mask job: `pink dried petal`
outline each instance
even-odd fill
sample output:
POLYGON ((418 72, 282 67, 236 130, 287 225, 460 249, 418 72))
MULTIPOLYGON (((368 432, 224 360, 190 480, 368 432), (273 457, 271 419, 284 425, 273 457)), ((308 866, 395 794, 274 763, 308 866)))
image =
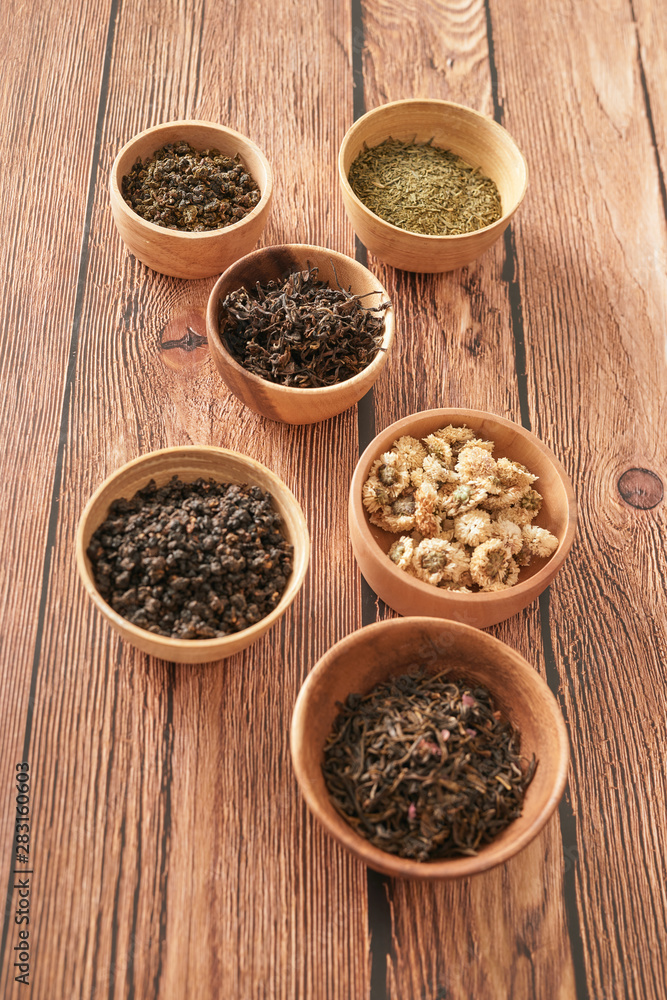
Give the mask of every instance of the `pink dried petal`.
POLYGON ((443 729, 441 732, 442 739, 446 742, 450 737, 451 734, 449 730, 443 729))
POLYGON ((463 693, 461 701, 463 706, 468 707, 472 707, 476 705, 476 701, 474 697, 468 693, 463 693))
POLYGON ((416 816, 416 807, 414 803, 410 803, 408 810, 408 819, 411 821, 415 820, 416 816))
POLYGON ((466 728, 466 732, 470 737, 474 737, 478 734, 476 730, 471 728, 466 728))

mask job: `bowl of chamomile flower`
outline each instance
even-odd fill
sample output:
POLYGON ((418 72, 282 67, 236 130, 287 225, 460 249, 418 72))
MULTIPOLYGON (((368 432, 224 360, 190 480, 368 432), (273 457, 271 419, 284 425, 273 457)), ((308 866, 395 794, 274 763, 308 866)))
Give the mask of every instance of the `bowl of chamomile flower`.
POLYGON ((530 605, 550 585, 565 562, 575 536, 577 512, 573 486, 561 462, 546 444, 520 425, 504 417, 478 410, 445 408, 414 413, 390 425, 372 440, 359 460, 351 482, 348 508, 350 539, 360 571, 377 596, 399 614, 439 617, 483 628, 504 621, 530 605))

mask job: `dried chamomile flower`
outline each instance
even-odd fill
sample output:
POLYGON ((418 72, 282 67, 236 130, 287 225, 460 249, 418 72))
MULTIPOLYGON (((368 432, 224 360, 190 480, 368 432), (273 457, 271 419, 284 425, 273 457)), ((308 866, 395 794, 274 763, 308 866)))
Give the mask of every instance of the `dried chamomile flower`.
POLYGON ((435 513, 438 501, 438 493, 434 485, 426 479, 415 492, 414 496, 415 502, 415 522, 417 530, 425 537, 431 537, 439 534, 441 518, 435 513))
POLYGON ((532 512, 520 507, 518 503, 506 506, 501 503, 495 503, 502 498, 494 497, 487 497, 483 503, 484 509, 491 510, 492 514, 496 519, 509 520, 521 527, 530 523, 534 516, 532 512))
POLYGON ((500 540, 511 555, 515 556, 521 551, 524 541, 522 534, 522 529, 514 522, 499 515, 497 519, 492 523, 490 534, 500 540))
POLYGON ((409 536, 404 535, 397 541, 393 544, 388 553, 389 557, 397 566, 400 570, 407 570, 411 566, 415 545, 413 539, 409 536))
POLYGON ((376 477, 370 477, 364 484, 362 488, 362 503, 371 514, 390 504, 392 498, 387 488, 381 484, 376 477))
POLYGON ((473 510, 457 516, 454 520, 454 535, 460 541, 474 548, 491 537, 491 515, 485 510, 473 510))
POLYGON ((514 586, 518 581, 520 568, 515 559, 511 558, 509 562, 509 567, 506 575, 504 581, 498 581, 484 588, 484 592, 496 592, 504 590, 514 586))
POLYGON ((513 559, 499 538, 492 538, 478 546, 473 552, 470 563, 470 571, 474 582, 485 591, 496 584, 505 584, 512 570, 513 559))
POLYGON ((525 466, 517 462, 514 462, 505 457, 497 459, 496 466, 496 473, 501 483, 503 490, 507 490, 511 487, 519 487, 522 493, 529 488, 538 477, 530 473, 525 466))
POLYGON ((441 432, 436 432, 422 439, 428 450, 429 456, 435 458, 444 465, 447 469, 453 469, 454 463, 454 454, 450 443, 444 439, 441 432))
POLYGON ((464 426, 457 426, 449 425, 437 431, 429 437, 438 437, 450 446, 455 458, 464 444, 474 438, 474 434, 472 430, 464 426))
POLYGON ((436 485, 447 483, 456 483, 458 480, 456 473, 444 462, 433 454, 430 454, 424 459, 422 468, 424 473, 424 477, 436 485))
POLYGON ((520 508, 530 512, 532 517, 536 516, 540 511, 542 504, 542 496, 535 490, 531 488, 526 491, 521 497, 519 501, 520 508))
POLYGON ((448 574, 448 566, 451 560, 450 555, 451 544, 440 538, 428 538, 421 541, 414 550, 412 564, 416 576, 423 581, 432 585, 438 585, 448 574))
POLYGON ((404 466, 410 471, 421 468, 427 453, 426 449, 420 441, 412 436, 406 435, 398 439, 392 447, 392 451, 395 451, 404 466))
POLYGON ((397 497, 404 489, 410 485, 410 474, 399 456, 396 452, 390 451, 383 454, 372 466, 369 475, 369 480, 376 478, 382 486, 386 488, 392 498, 397 497))
POLYGON ((416 527, 415 516, 415 503, 414 494, 406 493, 395 499, 390 505, 383 506, 380 510, 370 514, 370 519, 373 524, 387 531, 401 533, 412 531, 416 527))
POLYGON ((461 449, 455 468, 463 481, 488 479, 495 476, 496 462, 488 451, 484 448, 473 446, 467 446, 461 449))
POLYGON ((478 439, 474 437, 464 443, 459 454, 465 449, 472 447, 479 447, 485 449, 491 454, 493 453, 495 446, 494 442, 483 439, 478 439))
POLYGON ((469 551, 463 543, 454 540, 450 545, 450 560, 448 564, 445 579, 457 584, 468 586, 472 586, 473 580, 471 574, 471 558, 469 551))
POLYGON ((441 499, 442 511, 449 517, 454 518, 458 515, 473 510, 485 500, 488 494, 484 489, 468 483, 461 483, 447 496, 441 499))
POLYGON ((558 538, 545 529, 538 526, 528 525, 522 528, 523 546, 534 556, 541 558, 545 558, 550 556, 557 550, 559 543, 558 538))
POLYGON ((456 542, 451 543, 442 538, 428 538, 421 541, 415 548, 412 563, 413 572, 418 578, 433 585, 440 585, 448 583, 458 586, 472 585, 472 579, 470 575, 470 558, 464 546, 456 542))

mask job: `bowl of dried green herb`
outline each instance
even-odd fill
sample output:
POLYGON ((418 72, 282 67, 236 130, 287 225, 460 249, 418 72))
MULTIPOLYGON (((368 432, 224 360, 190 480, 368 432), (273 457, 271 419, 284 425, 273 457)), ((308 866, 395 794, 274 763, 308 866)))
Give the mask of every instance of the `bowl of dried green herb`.
POLYGON ((272 628, 291 605, 303 584, 309 561, 309 534, 301 507, 289 488, 270 470, 246 455, 217 447, 185 446, 164 449, 138 457, 110 475, 92 495, 81 517, 76 538, 76 564, 85 589, 110 625, 129 643, 148 654, 179 663, 202 663, 223 659, 248 647, 272 628))
POLYGON ((373 386, 387 360, 394 336, 394 312, 384 287, 366 267, 348 256, 317 246, 296 244, 269 246, 255 251, 233 264, 220 278, 210 294, 207 313, 208 342, 212 358, 227 388, 249 408, 270 419, 297 425, 325 420, 353 406, 373 386))
POLYGON ((420 879, 454 879, 482 872, 512 858, 536 837, 555 810, 564 791, 569 758, 567 730, 555 698, 536 670, 515 650, 489 634, 460 623, 424 617, 387 620, 356 631, 335 644, 311 670, 297 698, 291 725, 291 753, 297 780, 308 807, 329 834, 369 867, 394 877, 420 879))
POLYGON ((138 134, 126 143, 115 158, 110 177, 110 195, 112 214, 120 236, 130 252, 145 265, 159 273, 189 279, 219 275, 234 261, 246 254, 256 245, 266 224, 272 197, 272 174, 268 160, 256 144, 234 130, 215 123, 192 120, 181 120, 155 126, 138 134))
POLYGON ((338 161, 339 182, 346 211, 356 233, 371 253, 393 267, 415 272, 434 273, 457 269, 476 259, 498 240, 523 200, 527 185, 527 165, 519 147, 507 131, 491 119, 467 107, 440 100, 416 99, 389 103, 369 111, 351 126, 341 144, 338 161))

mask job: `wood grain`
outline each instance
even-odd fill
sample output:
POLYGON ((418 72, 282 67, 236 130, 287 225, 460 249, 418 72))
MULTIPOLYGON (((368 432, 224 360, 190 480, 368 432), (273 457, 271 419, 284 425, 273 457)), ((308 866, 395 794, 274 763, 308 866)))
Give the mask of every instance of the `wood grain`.
MULTIPOLYGON (((585 19, 573 4, 555 6, 556 18, 510 38, 499 20, 500 51, 508 47, 507 76, 514 90, 519 86, 512 69, 520 45, 525 76, 532 79, 536 100, 549 109, 543 120, 544 137, 568 134, 567 156, 559 156, 558 173, 533 171, 534 195, 528 212, 517 222, 518 279, 523 289, 528 385, 534 429, 562 454, 575 479, 583 517, 577 553, 552 596, 552 634, 568 719, 577 735, 571 784, 578 856, 575 874, 588 989, 591 995, 664 996, 667 970, 662 949, 667 914, 664 897, 654 889, 663 880, 665 776, 654 751, 666 745, 666 707, 661 665, 665 647, 664 586, 664 506, 641 512, 627 506, 618 495, 618 479, 630 464, 666 473, 665 441, 659 430, 667 386, 664 351, 665 231, 651 133, 643 102, 639 47, 630 5, 615 4, 610 15, 592 11, 585 19), (529 226, 545 232, 545 221, 559 213, 559 227, 542 246, 528 239, 529 226), (575 63, 562 34, 579 37, 583 57, 575 63), (555 54, 554 70, 545 73, 543 54, 547 48, 555 54), (627 184, 627 162, 633 165, 633 184, 627 184), (554 71, 558 62, 568 67, 567 74, 554 71), (551 392, 540 391, 550 378, 551 392)), ((525 107, 515 111, 517 138, 535 133, 525 107)))
MULTIPOLYGON (((395 883, 389 889, 393 923, 393 953, 388 960, 388 996, 438 997, 574 996, 575 982, 564 904, 561 892, 562 847, 556 820, 523 856, 543 897, 531 894, 520 858, 499 873, 486 873, 455 887, 434 886, 417 889, 408 883, 395 883)), ((522 415, 512 303, 512 263, 505 238, 470 266, 452 274, 424 276, 388 271, 373 260, 374 267, 398 302, 397 328, 410 321, 414 338, 403 341, 404 353, 393 370, 395 385, 391 393, 375 392, 377 430, 410 413, 437 405, 484 409, 521 422, 522 415), (414 379, 411 357, 420 356, 420 380, 414 379)), ((439 4, 411 5, 406 25, 383 3, 366 3, 365 95, 367 107, 408 96, 431 97, 460 102, 492 116, 494 109, 494 83, 487 8, 483 3, 459 3, 445 13, 439 4), (391 74, 382 65, 382 88, 376 88, 383 48, 400 45, 404 56, 391 74), (462 34, 469 40, 458 62, 456 41, 462 34)), ((544 672, 539 618, 535 605, 492 631, 544 672)), ((526 154, 529 166, 529 193, 516 219, 521 218, 532 199, 531 143, 522 143, 507 118, 502 122, 526 154)), ((513 24, 515 14, 503 9, 513 24)))
MULTIPOLYGON (((349 12, 343 7, 325 23, 287 5, 272 12, 273 40, 267 52, 262 21, 247 7, 207 17, 199 4, 116 10, 101 147, 100 182, 94 187, 88 274, 81 303, 80 344, 71 384, 72 404, 63 456, 64 482, 44 616, 44 647, 39 663, 31 762, 41 784, 32 833, 43 863, 33 905, 35 954, 34 996, 197 996, 276 997, 328 995, 344 998, 368 991, 368 939, 363 868, 331 845, 306 817, 288 762, 288 721, 300 681, 325 648, 357 625, 358 589, 344 584, 354 578, 352 556, 345 544, 345 489, 357 451, 355 412, 305 430, 283 427, 268 435, 267 425, 230 398, 204 358, 181 365, 159 344, 181 341, 205 305, 212 282, 181 283, 159 278, 126 256, 112 227, 104 181, 115 152, 128 136, 156 121, 188 116, 222 120, 248 135, 261 136, 277 175, 270 241, 304 239, 352 248, 341 219, 332 220, 332 186, 320 179, 350 119, 349 12), (86 601, 70 570, 73 534, 80 508, 104 475, 141 451, 192 441, 219 444, 246 451, 285 478, 301 500, 318 539, 302 603, 270 641, 213 668, 185 668, 143 658, 113 638, 86 601), (248 76, 258 45, 266 50, 262 67, 248 76), (325 84, 336 84, 337 105, 325 106, 325 84), (185 319, 179 339, 177 316, 185 319)), ((5 953, 4 996, 18 995, 5 953)))
POLYGON ((667 9, 655 0, 614 0, 604 5, 518 0, 339 0, 302 5, 280 0, 227 4, 55 0, 51 6, 7 3, 0 14, 0 91, 5 109, 0 223, 2 392, 0 645, 0 883, 7 894, 0 991, 9 1000, 28 994, 13 978, 14 764, 28 758, 32 772, 31 996, 37 1000, 177 1000, 183 996, 294 1000, 616 997, 659 1000, 665 997, 667 744, 664 499, 643 510, 625 500, 618 481, 633 468, 665 481, 667 214, 667 9), (575 483, 581 526, 569 559, 541 602, 491 630, 529 660, 557 693, 568 723, 572 753, 570 790, 560 811, 534 843, 502 868, 447 887, 374 879, 314 824, 299 796, 289 760, 287 728, 300 683, 327 647, 371 618, 347 537, 347 490, 362 439, 408 413, 438 405, 485 409, 524 423, 555 451, 575 483), (152 124, 185 117, 218 121, 250 137, 265 151, 274 171, 274 200, 263 243, 310 242, 354 255, 356 244, 336 186, 337 149, 357 109, 410 96, 458 101, 496 118, 514 136, 529 163, 529 192, 505 237, 469 268, 439 276, 408 274, 367 261, 396 304, 396 343, 368 401, 326 423, 304 427, 270 424, 244 407, 222 385, 206 349, 205 307, 213 279, 185 282, 156 275, 127 254, 113 226, 107 192, 110 165, 126 139, 152 124), (250 650, 212 666, 183 666, 145 657, 118 641, 86 598, 75 574, 72 541, 83 504, 107 474, 144 451, 193 442, 243 450, 281 476, 304 507, 314 543, 306 586, 277 629, 250 650))

